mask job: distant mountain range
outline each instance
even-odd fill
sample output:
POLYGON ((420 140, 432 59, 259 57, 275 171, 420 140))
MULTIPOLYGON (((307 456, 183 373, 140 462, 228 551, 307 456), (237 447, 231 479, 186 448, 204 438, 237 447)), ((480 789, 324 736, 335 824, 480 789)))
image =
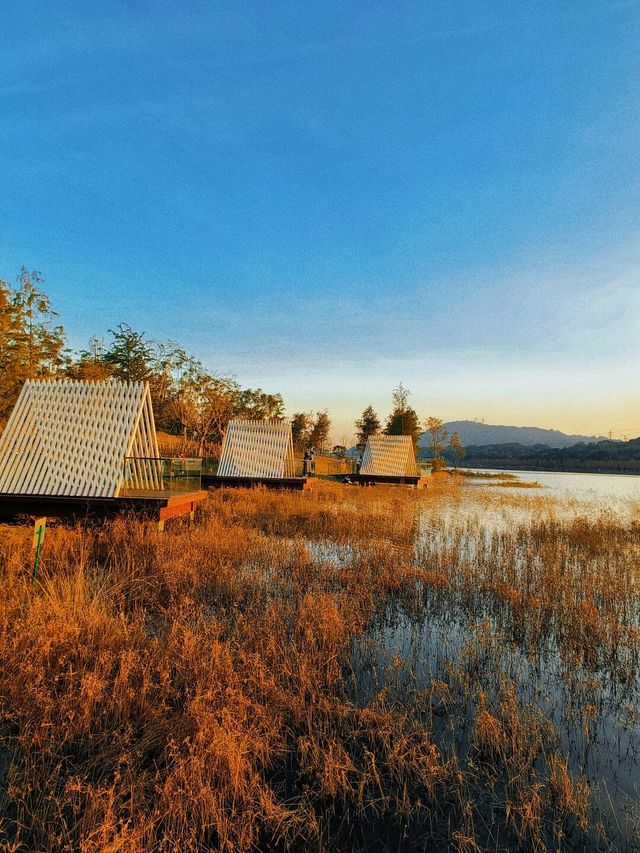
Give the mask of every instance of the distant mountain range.
MULTIPOLYGON (((603 436, 569 435, 557 430, 539 428, 535 427, 521 427, 502 425, 495 425, 467 420, 447 422, 445 425, 450 435, 457 431, 464 446, 474 445, 517 444, 524 446, 543 445, 554 448, 565 448, 581 442, 586 443, 591 443, 603 440, 603 436)), ((423 433, 419 442, 421 446, 428 446, 428 436, 423 433)))

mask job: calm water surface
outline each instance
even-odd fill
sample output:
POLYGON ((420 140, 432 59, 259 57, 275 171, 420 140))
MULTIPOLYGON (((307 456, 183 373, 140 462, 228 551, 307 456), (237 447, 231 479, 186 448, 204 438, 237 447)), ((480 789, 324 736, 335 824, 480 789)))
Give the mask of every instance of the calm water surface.
MULTIPOLYGON (((512 474, 523 482, 537 482, 549 493, 557 497, 566 498, 592 499, 597 498, 618 498, 640 500, 640 475, 623 475, 580 473, 548 472, 534 471, 509 471, 489 469, 470 469, 479 473, 512 474)), ((484 487, 491 481, 488 479, 473 482, 484 487)))
MULTIPOLYGON (((554 628, 540 645, 532 648, 512 625, 509 606, 480 589, 470 594, 454 587, 445 589, 424 588, 419 606, 406 608, 401 601, 390 607, 353 647, 353 662, 359 700, 365 702, 383 688, 402 702, 415 691, 426 690, 435 678, 449 683, 451 670, 461 666, 468 649, 481 648, 478 639, 486 627, 498 637, 494 651, 476 676, 493 703, 500 692, 500 679, 506 675, 515 683, 520 703, 535 708, 553 724, 559 750, 567 759, 575 779, 583 774, 591 786, 594 812, 608 828, 608 840, 602 843, 593 836, 590 849, 640 851, 640 663, 634 658, 627 678, 621 680, 608 664, 571 665, 562 654, 554 628), (588 731, 581 715, 591 701, 599 710, 588 731)), ((640 520, 640 476, 567 473, 484 471, 478 473, 513 473, 521 483, 538 483, 540 488, 501 484, 497 479, 468 478, 461 488, 423 505, 416 520, 416 564, 436 567, 443 554, 465 561, 485 559, 491 543, 546 520, 569 520, 576 518, 632 524, 640 520)), ((434 737, 445 754, 454 752, 464 761, 474 723, 477 695, 472 691, 457 693, 454 712, 434 721, 434 737)), ((640 599, 635 595, 629 602, 630 623, 640 625, 640 599)), ((347 561, 358 556, 345 549, 333 558, 347 561)), ((331 550, 316 552, 317 557, 327 559, 331 550)), ((497 550, 496 571, 500 570, 497 550)))

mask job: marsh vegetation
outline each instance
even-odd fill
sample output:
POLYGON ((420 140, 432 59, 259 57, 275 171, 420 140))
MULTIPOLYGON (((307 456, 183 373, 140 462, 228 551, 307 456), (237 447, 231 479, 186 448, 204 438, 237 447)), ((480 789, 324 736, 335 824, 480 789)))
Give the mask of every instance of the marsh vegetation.
POLYGON ((0 849, 8 851, 394 850, 637 849, 640 814, 637 786, 640 755, 640 577, 639 506, 628 500, 615 513, 600 503, 560 501, 541 492, 521 493, 446 483, 423 492, 389 488, 358 489, 326 484, 304 493, 233 490, 213 493, 198 523, 158 533, 130 518, 100 528, 54 527, 48 531, 40 580, 31 585, 30 531, 25 527, 0 527, 0 849))

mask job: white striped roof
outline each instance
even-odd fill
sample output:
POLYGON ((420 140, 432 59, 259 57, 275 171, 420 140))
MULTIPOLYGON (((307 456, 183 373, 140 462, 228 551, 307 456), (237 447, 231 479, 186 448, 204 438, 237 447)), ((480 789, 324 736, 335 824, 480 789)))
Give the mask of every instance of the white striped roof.
POLYGON ((218 470, 218 476, 261 478, 275 478, 292 477, 295 473, 295 465, 290 420, 243 420, 237 419, 229 422, 224 438, 218 470))
POLYGON ((411 436, 401 435, 375 435, 368 437, 363 455, 359 473, 374 476, 415 477, 417 470, 415 452, 411 436))
MULTIPOLYGON (((58 380, 28 380, 23 387, 0 439, 0 493, 31 495, 99 497, 117 497, 123 487, 125 457, 159 457, 149 385, 142 382, 120 382, 113 380, 103 382, 58 380)), ((142 487, 159 487, 161 483, 147 482, 150 475, 144 469, 136 479, 142 487)))

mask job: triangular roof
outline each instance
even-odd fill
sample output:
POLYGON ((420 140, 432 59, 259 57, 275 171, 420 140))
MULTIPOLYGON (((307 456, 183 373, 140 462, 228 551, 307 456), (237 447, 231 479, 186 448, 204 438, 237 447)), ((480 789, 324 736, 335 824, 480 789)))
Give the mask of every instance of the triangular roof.
POLYGON ((295 465, 290 420, 237 420, 229 421, 223 442, 221 456, 218 468, 218 475, 228 477, 273 478, 293 477, 295 473, 295 465))
MULTIPOLYGON (((0 493, 35 495, 97 497, 117 497, 123 487, 125 457, 159 457, 149 385, 143 382, 122 382, 111 380, 103 382, 53 379, 49 380, 28 380, 24 385, 0 439, 0 493)), ((160 484, 149 482, 148 466, 143 465, 139 485, 158 488, 160 484)), ((151 466, 152 480, 156 478, 157 466, 151 466)))
POLYGON ((360 474, 376 476, 405 477, 415 477, 417 469, 415 451, 411 436, 403 435, 374 435, 368 437, 359 471, 360 474))

